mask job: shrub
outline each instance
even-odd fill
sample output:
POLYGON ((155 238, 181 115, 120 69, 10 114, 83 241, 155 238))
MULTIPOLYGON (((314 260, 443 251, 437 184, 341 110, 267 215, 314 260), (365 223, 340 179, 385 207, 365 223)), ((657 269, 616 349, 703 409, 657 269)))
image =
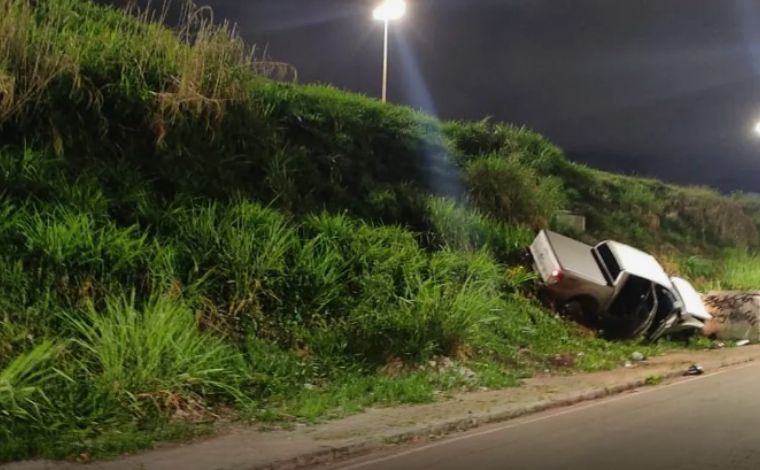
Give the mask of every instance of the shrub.
POLYGON ((80 379, 87 383, 82 408, 92 412, 116 413, 126 409, 142 417, 156 406, 160 412, 178 411, 171 408, 173 402, 179 406, 193 400, 200 400, 204 403, 227 402, 243 402, 247 399, 242 386, 248 381, 240 354, 219 339, 199 331, 192 311, 180 301, 160 296, 150 301, 141 309, 136 308, 133 301, 122 299, 109 302, 104 312, 91 310, 85 319, 69 317, 72 328, 78 335, 74 341, 76 366, 80 379))
POLYGON ((696 281, 716 278, 719 274, 719 264, 702 256, 696 255, 691 255, 680 260, 679 266, 684 276, 696 281))
MULTIPOLYGON (((40 301, 47 302, 49 308, 54 307, 49 302, 60 302, 58 306, 75 306, 90 302, 101 302, 107 295, 118 295, 134 289, 141 290, 147 284, 149 271, 148 264, 153 257, 154 245, 147 242, 147 237, 138 226, 120 227, 109 220, 97 219, 93 216, 70 208, 56 205, 45 209, 37 209, 27 206, 18 211, 15 217, 16 253, 14 257, 24 270, 24 278, 29 278, 31 290, 27 290, 24 304, 28 305, 40 301)), ((51 314, 42 322, 55 321, 51 314)))
POLYGON ((505 158, 497 156, 489 156, 474 161, 467 165, 465 170, 471 198, 477 207, 499 220, 515 223, 524 223, 537 227, 546 226, 553 212, 563 207, 565 198, 562 184, 557 178, 540 176, 530 167, 522 163, 516 158, 505 158))
POLYGON ((0 463, 37 452, 39 439, 54 432, 59 423, 55 421, 55 404, 46 393, 48 387, 59 375, 52 367, 51 363, 58 349, 51 341, 42 341, 34 348, 13 358, 5 367, 0 368, 0 463))
POLYGON ((738 203, 731 199, 720 195, 715 191, 708 188, 679 188, 674 190, 667 206, 667 210, 684 221, 693 233, 693 237, 700 243, 704 245, 716 244, 724 246, 736 246, 743 248, 758 246, 758 235, 757 228, 738 203))
POLYGON ((731 289, 750 290, 755 291, 760 290, 760 257, 758 254, 738 249, 726 251, 722 260, 722 271, 718 277, 717 287, 725 289, 731 289))
POLYGON ((281 347, 274 342, 251 335, 246 339, 244 351, 245 359, 253 377, 254 395, 263 398, 270 398, 274 396, 285 397, 295 389, 301 389, 311 373, 308 360, 298 356, 295 352, 286 350, 281 347))
POLYGON ((123 271, 132 271, 149 252, 145 235, 140 234, 137 225, 123 229, 110 222, 102 224, 97 223, 92 215, 61 207, 57 207, 49 212, 34 211, 23 213, 17 220, 18 229, 31 260, 37 260, 39 268, 44 269, 65 266, 71 272, 88 272, 100 278, 123 271))
POLYGON ((466 208, 449 199, 437 198, 430 198, 428 204, 430 223, 432 230, 431 237, 435 247, 446 247, 461 251, 476 251, 482 248, 487 248, 498 259, 502 261, 511 261, 528 246, 534 237, 533 231, 524 226, 500 222, 483 215, 476 209, 466 208))
POLYGON ((248 328, 256 329, 264 320, 265 307, 272 308, 277 299, 281 281, 287 269, 288 258, 298 243, 295 232, 280 214, 254 203, 240 202, 226 207, 218 204, 209 204, 180 208, 175 210, 163 229, 171 238, 176 245, 176 268, 189 292, 204 308, 204 324, 234 338, 240 339, 248 328))
POLYGON ((476 122, 447 122, 443 127, 444 132, 450 141, 450 145, 456 152, 463 163, 468 163, 472 160, 481 158, 485 155, 498 155, 504 157, 515 156, 522 163, 544 174, 553 174, 558 175, 570 169, 570 164, 565 159, 562 151, 556 146, 548 142, 543 136, 526 128, 500 123, 493 123, 488 119, 476 122))
POLYGON ((0 435, 7 439, 16 421, 30 422, 39 426, 44 410, 52 406, 43 390, 46 384, 55 374, 50 367, 50 362, 55 353, 56 349, 53 343, 46 341, 41 343, 31 350, 16 357, 0 371, 0 416, 0 435))
POLYGON ((398 297, 395 302, 378 305, 362 303, 352 313, 349 323, 345 326, 349 350, 371 361, 386 361, 393 358, 401 358, 407 360, 421 360, 437 354, 455 355, 476 343, 480 330, 499 309, 499 287, 502 280, 499 270, 486 255, 445 252, 432 256, 430 263, 430 277, 417 272, 408 282, 406 295, 398 297))
POLYGON ((476 122, 456 121, 444 123, 444 132, 451 142, 451 147, 457 150, 459 158, 465 162, 483 155, 498 153, 506 144, 503 134, 499 133, 497 128, 491 124, 489 119, 485 119, 476 122))

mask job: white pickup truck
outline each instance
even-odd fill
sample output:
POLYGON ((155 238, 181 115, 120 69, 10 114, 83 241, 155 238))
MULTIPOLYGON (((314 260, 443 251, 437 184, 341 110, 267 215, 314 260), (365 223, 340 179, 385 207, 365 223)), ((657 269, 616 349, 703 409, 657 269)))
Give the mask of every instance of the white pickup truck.
POLYGON ((530 247, 535 269, 543 282, 545 292, 560 310, 588 324, 604 331, 606 337, 617 339, 631 339, 644 336, 653 341, 665 334, 702 329, 705 321, 711 317, 706 311, 699 295, 687 280, 669 277, 654 257, 633 247, 614 241, 604 241, 592 247, 584 243, 544 229, 538 235, 530 247))

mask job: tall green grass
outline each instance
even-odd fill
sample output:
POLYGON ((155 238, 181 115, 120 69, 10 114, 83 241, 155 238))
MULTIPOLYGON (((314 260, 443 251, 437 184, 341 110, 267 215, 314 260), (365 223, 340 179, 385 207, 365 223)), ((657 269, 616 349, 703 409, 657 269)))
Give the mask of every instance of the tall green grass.
POLYGON ((76 336, 70 348, 77 353, 74 369, 79 371, 78 378, 90 383, 92 388, 88 397, 93 407, 108 409, 104 404, 108 403, 115 407, 125 406, 141 413, 144 405, 155 405, 161 410, 168 405, 167 400, 221 399, 233 402, 246 400, 242 387, 248 380, 240 353, 214 336, 199 332, 193 313, 179 301, 164 296, 149 301, 140 311, 136 309, 133 301, 118 299, 109 302, 105 312, 90 311, 86 318, 69 318, 76 336))
POLYGON ((432 242, 437 246, 463 251, 474 251, 484 248, 488 250, 501 262, 513 261, 525 250, 532 240, 535 234, 532 230, 525 226, 501 222, 497 219, 485 216, 476 209, 466 207, 451 200, 440 198, 431 198, 428 203, 432 242))
POLYGON ((53 366, 53 361, 58 351, 51 341, 41 341, 33 349, 16 356, 0 370, 0 462, 36 454, 40 450, 39 441, 45 435, 56 432, 56 408, 55 397, 50 395, 51 385, 59 383, 59 373, 53 366))
POLYGON ((760 291, 760 257, 755 253, 748 252, 744 250, 731 250, 725 253, 719 265, 721 269, 718 275, 710 283, 712 288, 718 289, 760 291))
POLYGON ((468 387, 475 383, 512 383, 515 372, 544 366, 544 356, 569 347, 584 351, 590 344, 557 320, 549 320, 545 312, 513 297, 514 279, 496 257, 519 249, 528 233, 442 201, 433 202, 444 213, 458 214, 473 224, 464 238, 442 224, 434 237, 442 243, 432 250, 428 241, 401 227, 377 226, 340 214, 319 213, 298 221, 247 200, 226 203, 182 202, 166 210, 164 219, 154 227, 119 226, 107 219, 78 213, 60 205, 21 202, 2 231, 18 245, 3 248, 7 262, 2 268, 4 299, 0 306, 4 327, 0 342, 11 358, 0 361, 6 403, 14 403, 3 424, 11 437, 2 449, 3 460, 38 454, 60 456, 85 447, 107 454, 138 446, 133 436, 159 436, 176 423, 213 418, 214 409, 227 406, 260 419, 296 412, 305 419, 331 413, 331 401, 309 402, 338 383, 357 408, 371 403, 345 384, 353 380, 386 390, 376 400, 406 400, 430 399, 434 387, 468 387), (398 389, 374 375, 389 364, 400 363, 406 369, 440 356, 483 361, 483 379, 448 379, 422 376, 400 380, 398 389), (520 347, 546 342, 535 356, 519 357, 520 347), (125 425, 129 431, 122 440, 112 431, 125 425), (506 369, 487 365, 489 361, 514 364, 506 369), (306 384, 317 384, 313 397, 303 391, 306 384), (40 434, 39 445, 27 445, 32 434, 40 434), (557 342, 557 329, 565 331, 557 342))
POLYGON ((27 423, 31 426, 39 426, 45 412, 53 406, 43 389, 55 374, 49 365, 56 352, 54 344, 48 341, 44 341, 31 350, 16 357, 0 371, 0 416, 0 436, 7 441, 11 436, 11 425, 19 422, 27 423))
POLYGON ((152 435, 174 419, 208 419, 208 406, 214 403, 237 404, 242 407, 251 400, 243 390, 253 381, 242 354, 218 338, 198 330, 194 315, 180 300, 161 297, 149 302, 139 311, 131 300, 114 299, 105 310, 64 316, 72 335, 55 348, 48 340, 20 355, 0 370, 0 433, 4 438, 0 443, 0 461, 41 454, 62 457, 83 446, 110 448, 114 452, 131 448, 130 433, 152 435), (123 433, 120 439, 117 430, 123 433))

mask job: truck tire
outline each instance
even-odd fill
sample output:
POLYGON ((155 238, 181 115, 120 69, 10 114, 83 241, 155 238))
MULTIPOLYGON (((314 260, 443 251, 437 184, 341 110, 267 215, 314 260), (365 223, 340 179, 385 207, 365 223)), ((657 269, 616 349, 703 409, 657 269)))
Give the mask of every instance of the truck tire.
POLYGON ((596 328, 598 323, 597 312, 597 304, 592 298, 584 296, 579 296, 568 301, 561 305, 559 309, 560 316, 571 319, 587 327, 596 328))

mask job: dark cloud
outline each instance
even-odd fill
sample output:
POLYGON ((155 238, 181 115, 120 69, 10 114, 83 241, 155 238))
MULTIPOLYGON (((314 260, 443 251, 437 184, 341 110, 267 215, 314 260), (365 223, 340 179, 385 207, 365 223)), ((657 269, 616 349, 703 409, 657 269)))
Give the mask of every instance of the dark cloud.
MULTIPOLYGON (((444 118, 476 119, 487 116, 536 128, 567 149, 573 158, 618 171, 655 176, 680 183, 707 184, 730 190, 760 191, 760 140, 751 133, 754 121, 760 118, 760 0, 411 0, 409 16, 393 28, 390 99, 437 113, 444 118)), ((372 0, 207 0, 218 15, 238 23, 245 37, 268 50, 269 55, 297 66, 302 81, 324 82, 376 96, 380 93, 381 26, 371 21, 372 0)))

